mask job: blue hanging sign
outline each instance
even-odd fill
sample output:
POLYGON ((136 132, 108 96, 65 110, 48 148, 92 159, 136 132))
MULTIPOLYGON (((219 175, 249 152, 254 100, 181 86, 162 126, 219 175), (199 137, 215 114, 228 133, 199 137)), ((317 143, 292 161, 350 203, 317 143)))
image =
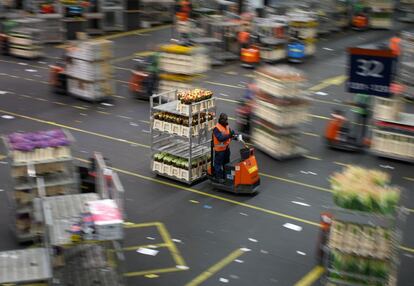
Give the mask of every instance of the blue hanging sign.
POLYGON ((391 97, 390 87, 392 82, 395 69, 395 57, 390 50, 380 50, 357 48, 349 48, 348 51, 350 56, 348 68, 349 70, 349 76, 347 84, 348 92, 355 93, 359 93, 383 97, 391 97))

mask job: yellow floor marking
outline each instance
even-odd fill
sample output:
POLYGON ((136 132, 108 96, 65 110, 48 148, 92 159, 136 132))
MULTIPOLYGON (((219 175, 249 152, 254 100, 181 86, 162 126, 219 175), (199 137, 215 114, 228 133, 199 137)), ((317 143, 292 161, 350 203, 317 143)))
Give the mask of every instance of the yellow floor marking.
POLYGON ((110 61, 111 64, 119 63, 125 61, 130 60, 136 57, 134 54, 133 55, 123 56, 125 57, 116 58, 110 61))
MULTIPOLYGON (((313 225, 319 226, 319 224, 306 220, 296 217, 274 211, 252 205, 247 204, 233 200, 200 191, 164 181, 145 176, 127 171, 122 170, 118 169, 120 172, 156 182, 169 186, 189 191, 195 193, 207 196, 242 206, 278 216, 302 222, 313 225)), ((68 129, 74 131, 87 134, 96 136, 119 142, 131 144, 135 146, 139 146, 145 148, 150 148, 150 146, 135 142, 103 134, 85 130, 78 128, 61 124, 54 122, 48 121, 3 110, 0 109, 0 112, 7 113, 14 116, 41 123, 59 127, 68 129)), ((328 189, 303 183, 288 179, 282 178, 267 174, 261 173, 262 176, 296 184, 323 191, 332 192, 328 189)))
POLYGON ((345 75, 339 75, 341 76, 332 77, 324 80, 318 84, 314 86, 309 89, 311 91, 319 91, 328 87, 332 85, 340 85, 344 83, 347 79, 347 76, 345 75))
POLYGON ((318 134, 317 134, 310 132, 300 132, 303 134, 308 136, 317 137, 322 137, 318 134))
POLYGON ((116 80, 116 81, 121 83, 128 84, 129 86, 129 82, 124 81, 120 80, 116 80))
MULTIPOLYGON (((139 120, 139 122, 147 124, 151 124, 149 123, 151 122, 143 120, 139 120)), ((131 117, 131 119, 132 119, 132 118, 131 117)))
POLYGON ((83 110, 87 110, 89 109, 81 106, 72 105, 72 107, 78 109, 83 110))
POLYGON ((111 115, 112 114, 104 111, 98 111, 100 110, 96 111, 101 114, 107 115, 111 115))
POLYGON ((405 180, 412 181, 414 182, 414 178, 406 177, 404 177, 405 180))
POLYGON ((331 118, 324 116, 317 115, 311 114, 309 114, 307 115, 313 118, 325 120, 329 120, 331 118))
POLYGON ((117 67, 119 66, 114 66, 115 69, 128 71, 132 71, 133 70, 129 68, 117 67))
POLYGON ((252 78, 256 77, 255 76, 254 74, 246 74, 245 77, 252 78))
POLYGON ((124 273, 124 276, 127 277, 133 277, 150 275, 157 274, 169 273, 183 271, 188 270, 186 269, 182 269, 174 267, 170 267, 172 268, 167 268, 159 269, 149 270, 134 272, 130 272, 124 273))
POLYGON ((225 74, 232 75, 237 75, 238 73, 234 71, 226 71, 225 74))
POLYGON ((95 132, 85 130, 70 126, 62 124, 55 122, 44 120, 32 117, 19 114, 12 112, 5 111, 0 109, 0 112, 7 113, 16 117, 18 117, 37 122, 54 126, 68 129, 74 131, 87 134, 92 135, 111 140, 124 143, 132 144, 136 146, 138 146, 149 149, 151 147, 150 146, 143 144, 131 141, 124 139, 118 138, 103 134, 95 132))
POLYGON ((345 167, 346 167, 350 164, 340 163, 342 162, 336 162, 335 160, 334 164, 345 167))
POLYGON ((305 158, 313 160, 322 161, 322 159, 318 157, 311 156, 307 155, 304 155, 305 158))
MULTIPOLYGON (((143 223, 135 224, 137 223, 126 222, 125 224, 124 222, 124 227, 127 228, 140 228, 151 227, 155 227, 157 226, 157 222, 143 223)), ((89 161, 79 158, 76 159, 83 162, 89 162, 89 161)))
POLYGON ((7 158, 7 156, 0 154, 0 160, 2 160, 6 158, 7 158))
POLYGON ((322 275, 325 271, 325 268, 321 266, 317 266, 312 269, 312 270, 296 283, 295 282, 294 286, 310 286, 316 282, 322 275))
MULTIPOLYGON (((113 170, 117 172, 136 177, 170 187, 187 191, 216 199, 251 209, 265 213, 277 216, 286 218, 304 223, 318 227, 320 227, 319 223, 314 222, 285 214, 270 210, 256 206, 240 202, 216 195, 207 193, 172 183, 153 178, 129 171, 124 170, 117 168, 112 167, 113 170)), ((137 228, 141 227, 154 226, 162 223, 148 223, 136 224, 128 222, 123 224, 125 228, 137 228)), ((400 249, 410 252, 414 253, 414 249, 409 247, 399 246, 400 249)), ((89 161, 82 158, 74 158, 77 160, 85 163, 89 163, 89 161)))
POLYGON ((99 36, 93 39, 103 39, 110 40, 120 38, 127 36, 132 35, 139 33, 141 34, 146 33, 148 33, 165 29, 171 27, 171 24, 166 24, 168 25, 164 25, 148 28, 146 28, 142 29, 142 28, 125 32, 122 32, 110 35, 99 36))
POLYGON ((134 55, 137 56, 148 56, 154 53, 153 51, 143 51, 141 52, 135 52, 134 55))
POLYGON ((400 245, 399 247, 400 249, 405 251, 408 252, 414 253, 414 248, 405 247, 400 245))
MULTIPOLYGON (((160 26, 154 27, 151 28, 131 30, 131 31, 115 33, 114 34, 101 36, 94 37, 91 39, 104 39, 108 40, 125 37, 126 36, 133 35, 139 33, 147 33, 149 32, 161 30, 172 26, 170 25, 164 25, 160 26)), ((62 49, 66 48, 70 46, 69 44, 61 44, 54 47, 57 48, 62 48, 62 49)))
POLYGON ((191 188, 180 185, 170 182, 143 175, 129 171, 116 168, 111 168, 117 172, 157 183, 162 185, 171 187, 176 189, 180 189, 186 191, 200 195, 212 198, 230 203, 236 205, 255 210, 261 212, 277 216, 296 221, 315 226, 319 227, 319 223, 314 222, 304 219, 275 211, 241 202, 231 199, 223 197, 213 194, 201 191, 191 188))
POLYGON ((57 101, 53 101, 54 104, 62 105, 63 106, 68 105, 65 103, 57 101))
POLYGON ((332 192, 332 190, 325 188, 308 184, 304 183, 294 180, 271 175, 263 173, 260 173, 261 176, 277 180, 289 183, 307 187, 313 189, 326 192, 332 192))
POLYGON ((185 266, 186 266, 186 263, 183 258, 180 254, 174 242, 173 242, 169 233, 164 225, 165 224, 159 223, 157 226, 158 230, 161 235, 161 236, 166 243, 168 248, 170 249, 170 252, 173 257, 174 261, 175 261, 176 265, 185 266))
POLYGON ((148 274, 146 275, 145 276, 145 277, 151 279, 157 278, 160 276, 156 274, 148 274))
POLYGON ((153 248, 151 247, 162 248, 170 246, 166 243, 159 243, 157 244, 150 244, 137 246, 125 247, 122 249, 125 251, 134 251, 139 249, 140 248, 153 248))
POLYGON ((236 259, 245 253, 245 252, 240 249, 237 249, 214 265, 185 285, 186 286, 197 286, 203 283, 204 282, 231 263, 236 259))
POLYGON ((232 85, 215 82, 209 81, 203 81, 206 83, 219 86, 229 87, 237 89, 245 89, 247 88, 243 87, 232 85))

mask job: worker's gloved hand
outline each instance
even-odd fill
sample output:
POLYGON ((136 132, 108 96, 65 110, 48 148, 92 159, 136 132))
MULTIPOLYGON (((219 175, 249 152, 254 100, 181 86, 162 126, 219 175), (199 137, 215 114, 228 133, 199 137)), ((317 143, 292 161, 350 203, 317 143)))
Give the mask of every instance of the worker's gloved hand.
POLYGON ((240 135, 237 135, 237 141, 242 142, 243 140, 242 134, 238 134, 240 135))

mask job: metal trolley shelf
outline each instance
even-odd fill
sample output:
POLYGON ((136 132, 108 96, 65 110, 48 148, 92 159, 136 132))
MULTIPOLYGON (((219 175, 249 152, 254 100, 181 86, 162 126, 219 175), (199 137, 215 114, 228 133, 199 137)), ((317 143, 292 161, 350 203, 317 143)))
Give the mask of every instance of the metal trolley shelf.
POLYGON ((215 116, 216 112, 215 99, 213 98, 186 105, 180 103, 177 90, 173 90, 152 96, 150 101, 151 107, 150 121, 151 125, 151 146, 152 152, 151 169, 155 174, 185 183, 190 184, 202 179, 206 176, 207 167, 211 149, 211 130, 215 124, 215 116), (155 119, 155 114, 160 112, 179 117, 188 121, 188 126, 176 124, 174 123, 155 119), (164 153, 164 160, 159 160, 157 156, 164 153), (209 114, 212 118, 207 120, 209 114))
POLYGON ((0 285, 47 285, 52 279, 52 270, 50 262, 49 251, 47 248, 34 248, 30 249, 6 251, 0 253, 0 285))
MULTIPOLYGON (((11 227, 15 234, 18 241, 21 242, 35 241, 40 238, 44 230, 41 226, 35 215, 35 199, 41 196, 42 190, 45 196, 51 196, 67 194, 75 192, 78 179, 74 164, 70 146, 64 147, 67 149, 64 154, 56 153, 54 159, 51 152, 41 152, 32 151, 30 156, 23 156, 16 154, 12 147, 8 137, 3 137, 3 141, 10 159, 11 172, 11 176, 14 182, 13 189, 7 192, 9 203, 11 209, 12 221, 11 227), (40 191, 38 177, 42 178, 41 190, 40 191)), ((75 141, 71 134, 67 131, 62 131, 71 144, 75 141)))
POLYGON ((324 279, 326 283, 323 285, 347 285, 351 286, 368 285, 356 281, 362 281, 371 282, 377 285, 392 286, 396 286, 396 280, 398 260, 398 246, 402 238, 401 229, 405 219, 405 211, 403 207, 397 207, 394 213, 387 215, 354 210, 335 207, 330 209, 333 216, 333 221, 326 247, 324 247, 325 254, 324 264, 327 270, 324 279), (383 262, 389 270, 383 277, 378 277, 372 274, 352 273, 343 271, 335 270, 334 253, 363 260, 383 262))
POLYGON ((286 66, 278 67, 267 66, 261 68, 255 72, 256 81, 259 91, 256 99, 251 130, 251 135, 252 141, 258 149, 275 159, 280 160, 285 160, 300 157, 308 153, 301 145, 299 125, 308 121, 308 112, 310 101, 304 87, 306 80, 305 76, 297 70, 286 66))

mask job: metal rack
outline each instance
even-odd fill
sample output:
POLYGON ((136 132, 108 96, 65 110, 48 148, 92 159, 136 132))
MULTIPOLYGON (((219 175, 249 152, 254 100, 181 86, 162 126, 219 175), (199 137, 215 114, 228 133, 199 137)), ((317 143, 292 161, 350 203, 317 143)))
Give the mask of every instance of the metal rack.
POLYGON ((106 40, 87 40, 78 42, 75 46, 66 53, 67 58, 71 58, 66 67, 66 73, 68 77, 68 92, 73 95, 90 101, 98 101, 110 98, 114 95, 116 91, 113 76, 114 71, 110 61, 113 56, 113 43, 106 40))
POLYGON ((402 235, 401 228, 405 220, 405 212, 403 207, 398 207, 393 215, 386 215, 376 214, 340 208, 331 208, 330 212, 333 216, 333 220, 327 243, 323 249, 325 253, 324 258, 324 264, 327 270, 323 279, 326 285, 342 285, 357 286, 362 284, 354 281, 360 281, 375 283, 375 285, 396 286, 398 260, 398 246, 402 239, 402 235), (386 264, 388 274, 379 277, 374 274, 365 274, 335 270, 334 255, 343 255, 364 261, 380 261, 386 264))
POLYGON ((287 38, 287 18, 282 16, 276 16, 271 18, 254 18, 252 25, 252 29, 258 36, 260 40, 260 56, 263 61, 271 63, 277 61, 281 60, 286 58, 287 38))
POLYGON ((210 69, 210 60, 208 56, 208 50, 205 48, 200 46, 188 47, 170 44, 160 46, 161 52, 159 62, 161 72, 160 77, 160 83, 158 92, 162 93, 163 92, 175 90, 187 90, 192 88, 192 82, 201 74, 210 69))
MULTIPOLYGON (((19 242, 33 241, 38 240, 43 232, 43 228, 36 217, 35 212, 35 200, 42 195, 39 185, 38 178, 42 178, 42 187, 45 196, 53 196, 73 193, 78 182, 77 175, 74 168, 73 161, 69 151, 68 156, 51 159, 52 158, 37 158, 37 160, 23 161, 17 161, 11 148, 8 139, 4 136, 3 141, 10 159, 11 175, 14 181, 14 186, 12 191, 7 192, 12 215, 14 218, 12 227, 19 242)), ((65 131, 67 137, 73 142, 73 138, 70 133, 65 131)))
POLYGON ((256 80, 259 91, 256 97, 256 101, 254 111, 254 118, 252 121, 252 140, 256 147, 274 158, 280 160, 299 157, 306 153, 305 149, 299 146, 300 142, 300 131, 298 126, 308 120, 307 111, 309 105, 309 101, 305 95, 304 88, 305 78, 298 72, 287 67, 279 68, 266 67, 256 71, 256 80), (284 79, 285 69, 287 74, 299 75, 297 79, 284 79))
POLYGON ((100 0, 98 5, 100 6, 99 9, 103 16, 102 21, 102 27, 104 31, 123 31, 125 27, 123 16, 123 13, 125 9, 125 5, 124 0, 100 0))
POLYGON ((187 105, 183 108, 179 108, 178 91, 175 90, 155 95, 151 97, 150 105, 151 109, 150 119, 151 129, 151 144, 152 154, 151 167, 154 173, 188 184, 192 184, 196 181, 203 179, 206 175, 208 159, 211 151, 211 130, 215 123, 214 117, 212 122, 201 123, 201 113, 209 113, 216 114, 216 107, 214 98, 187 105), (181 126, 167 122, 156 120, 153 115, 157 112, 163 112, 188 118, 189 126, 181 126), (155 161, 155 155, 163 151, 168 154, 185 160, 187 163, 185 167, 180 168, 155 161), (195 167, 195 159, 201 161, 195 167), (160 124, 165 126, 160 129, 160 124), (195 117, 195 125, 192 124, 195 117), (183 130, 179 131, 180 127, 183 130))
POLYGON ((370 27, 376 29, 392 29, 393 24, 394 4, 395 1, 389 0, 369 0, 365 1, 366 7, 370 7, 369 20, 370 27))
POLYGON ((414 1, 412 0, 400 0, 398 4, 398 9, 401 13, 403 15, 399 17, 399 21, 404 22, 414 23, 414 1))
POLYGON ((45 248, 31 248, 33 249, 16 250, 0 252, 0 285, 17 285, 13 283, 17 283, 20 285, 47 285, 52 279, 52 269, 49 254, 49 249, 45 248))
POLYGON ((413 98, 414 87, 412 83, 412 79, 414 75, 414 34, 406 32, 402 32, 402 53, 398 66, 396 80, 396 84, 402 87, 401 91, 396 90, 391 98, 386 99, 380 98, 376 98, 374 104, 374 127, 372 131, 372 141, 371 152, 379 157, 390 158, 411 163, 414 163, 414 115, 412 112, 412 102, 404 100, 404 97, 413 98))
POLYGON ((317 19, 314 13, 309 11, 297 10, 299 11, 291 12, 287 13, 289 24, 289 31, 291 36, 297 34, 297 37, 303 40, 305 44, 305 56, 311 56, 316 53, 316 46, 315 44, 317 39, 318 29, 318 25, 317 19))

